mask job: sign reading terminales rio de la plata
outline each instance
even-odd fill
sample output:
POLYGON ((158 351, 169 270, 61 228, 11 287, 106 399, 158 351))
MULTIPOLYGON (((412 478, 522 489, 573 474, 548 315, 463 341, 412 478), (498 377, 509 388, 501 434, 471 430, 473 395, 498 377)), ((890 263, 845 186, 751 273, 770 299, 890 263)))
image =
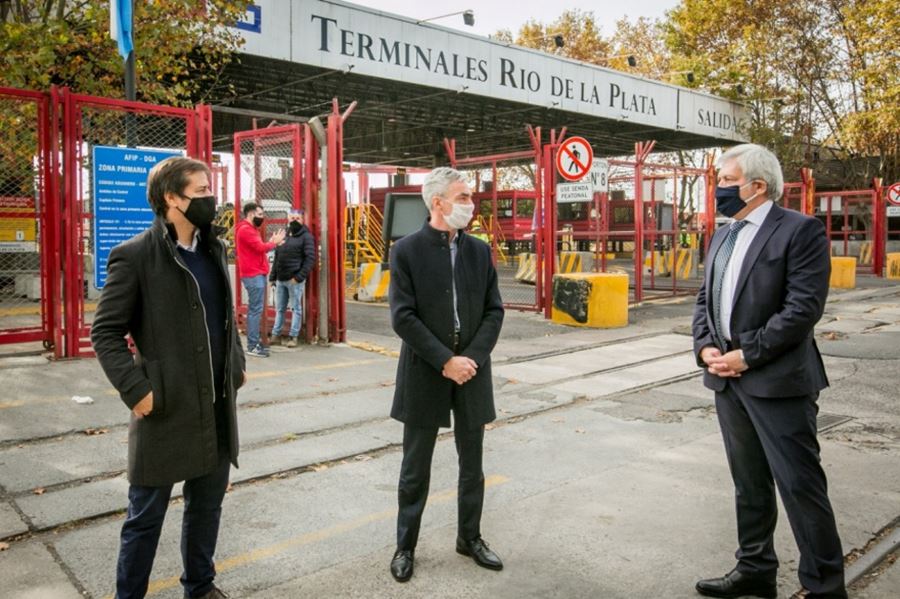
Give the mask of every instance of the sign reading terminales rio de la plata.
POLYGON ((99 289, 104 286, 107 272, 107 264, 110 250, 120 243, 127 240, 148 228, 153 221, 154 213, 147 200, 146 182, 149 171, 157 162, 172 156, 181 156, 181 152, 98 146, 93 146, 93 169, 94 285, 99 289))
POLYGON ((336 0, 255 0, 253 18, 259 30, 238 29, 245 41, 242 51, 250 54, 341 71, 378 78, 570 111, 593 116, 742 142, 739 123, 745 118, 745 108, 721 98, 521 47, 506 45, 497 41, 336 0))

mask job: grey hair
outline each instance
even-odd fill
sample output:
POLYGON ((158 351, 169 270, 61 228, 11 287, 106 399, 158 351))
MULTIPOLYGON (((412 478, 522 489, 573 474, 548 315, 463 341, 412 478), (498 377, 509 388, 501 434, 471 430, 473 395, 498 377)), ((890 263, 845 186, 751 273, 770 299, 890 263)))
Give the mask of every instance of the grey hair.
POLYGON ((425 177, 422 188, 422 197, 428 209, 431 210, 431 201, 434 196, 446 197, 445 195, 450 185, 455 182, 459 181, 466 182, 464 175, 455 169, 448 167, 439 167, 434 169, 425 177))
POLYGON ((757 144, 746 143, 731 148, 724 153, 717 162, 717 167, 728 161, 735 161, 740 168, 747 182, 754 180, 761 180, 767 183, 767 197, 775 202, 782 197, 784 184, 781 166, 776 156, 766 148, 757 144))

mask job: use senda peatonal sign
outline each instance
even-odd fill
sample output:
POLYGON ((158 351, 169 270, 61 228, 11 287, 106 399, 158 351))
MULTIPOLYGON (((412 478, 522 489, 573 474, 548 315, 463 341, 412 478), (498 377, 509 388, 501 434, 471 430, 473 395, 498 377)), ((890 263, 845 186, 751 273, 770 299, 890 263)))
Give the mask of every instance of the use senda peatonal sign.
POLYGON ((416 20, 334 0, 255 0, 253 11, 257 32, 242 27, 245 53, 337 70, 352 69, 353 73, 585 114, 735 141, 744 141, 740 124, 745 117, 744 107, 728 100, 525 48, 513 46, 428 23, 417 24, 416 20))

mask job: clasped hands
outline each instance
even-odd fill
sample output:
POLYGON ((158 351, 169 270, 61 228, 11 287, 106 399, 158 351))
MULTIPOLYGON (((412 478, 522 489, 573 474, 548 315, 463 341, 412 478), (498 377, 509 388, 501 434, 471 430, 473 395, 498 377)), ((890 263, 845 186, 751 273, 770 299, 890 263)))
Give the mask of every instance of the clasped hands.
POLYGON ((476 375, 478 366, 474 360, 464 356, 454 356, 444 364, 442 372, 443 376, 452 380, 457 384, 462 385, 470 380, 476 375))
POLYGON ((722 378, 737 378, 741 376, 741 373, 747 370, 748 366, 743 359, 740 350, 733 350, 724 354, 717 348, 712 346, 707 346, 701 350, 700 355, 701 360, 706 364, 708 372, 722 378))

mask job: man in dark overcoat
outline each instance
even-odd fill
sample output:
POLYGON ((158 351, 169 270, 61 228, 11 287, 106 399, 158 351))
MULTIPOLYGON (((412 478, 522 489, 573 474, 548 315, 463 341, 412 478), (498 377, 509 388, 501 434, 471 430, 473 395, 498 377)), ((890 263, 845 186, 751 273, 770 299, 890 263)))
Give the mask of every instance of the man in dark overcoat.
POLYGON ((738 536, 737 564, 726 576, 698 581, 696 589, 701 595, 726 598, 744 596, 777 597, 777 559, 773 538, 777 519, 776 486, 780 494, 800 552, 798 575, 808 598, 846 599, 843 556, 816 435, 819 392, 829 384, 814 337, 814 327, 823 314, 829 287, 830 247, 821 221, 774 204, 782 196, 783 180, 779 160, 765 147, 744 143, 725 152, 719 162, 716 209, 734 221, 718 229, 710 241, 704 285, 698 294, 693 322, 694 349, 699 366, 705 368, 704 384, 715 392, 715 404, 735 490, 738 536))
POLYGON ((236 415, 236 392, 245 379, 245 361, 236 330, 224 247, 212 225, 217 203, 211 192, 207 165, 189 158, 175 157, 160 162, 150 171, 147 183, 148 200, 157 217, 150 228, 110 251, 108 273, 91 330, 93 345, 102 368, 131 412, 128 454, 129 504, 122 530, 117 569, 117 598, 144 597, 173 484, 183 480, 184 511, 181 546, 184 570, 181 579, 186 597, 222 598, 226 595, 214 585, 215 569, 213 560, 223 500, 228 483, 230 464, 237 466, 238 438, 236 415), (134 341, 135 354, 130 351, 126 334, 134 341))
POLYGON ((449 427, 452 411, 455 442, 459 460, 457 553, 472 557, 479 566, 495 570, 502 570, 502 562, 481 537, 480 524, 484 495, 484 478, 482 466, 484 425, 495 419, 490 361, 490 354, 498 338, 504 313, 489 245, 464 233, 474 211, 471 190, 460 172, 443 166, 430 172, 423 183, 423 198, 431 214, 421 230, 397 241, 390 251, 391 284, 389 294, 392 326, 402 340, 391 416, 404 424, 402 465, 399 482, 399 508, 397 524, 397 549, 389 567, 394 578, 402 583, 413 575, 414 553, 428 493, 432 458, 439 427, 449 427))

